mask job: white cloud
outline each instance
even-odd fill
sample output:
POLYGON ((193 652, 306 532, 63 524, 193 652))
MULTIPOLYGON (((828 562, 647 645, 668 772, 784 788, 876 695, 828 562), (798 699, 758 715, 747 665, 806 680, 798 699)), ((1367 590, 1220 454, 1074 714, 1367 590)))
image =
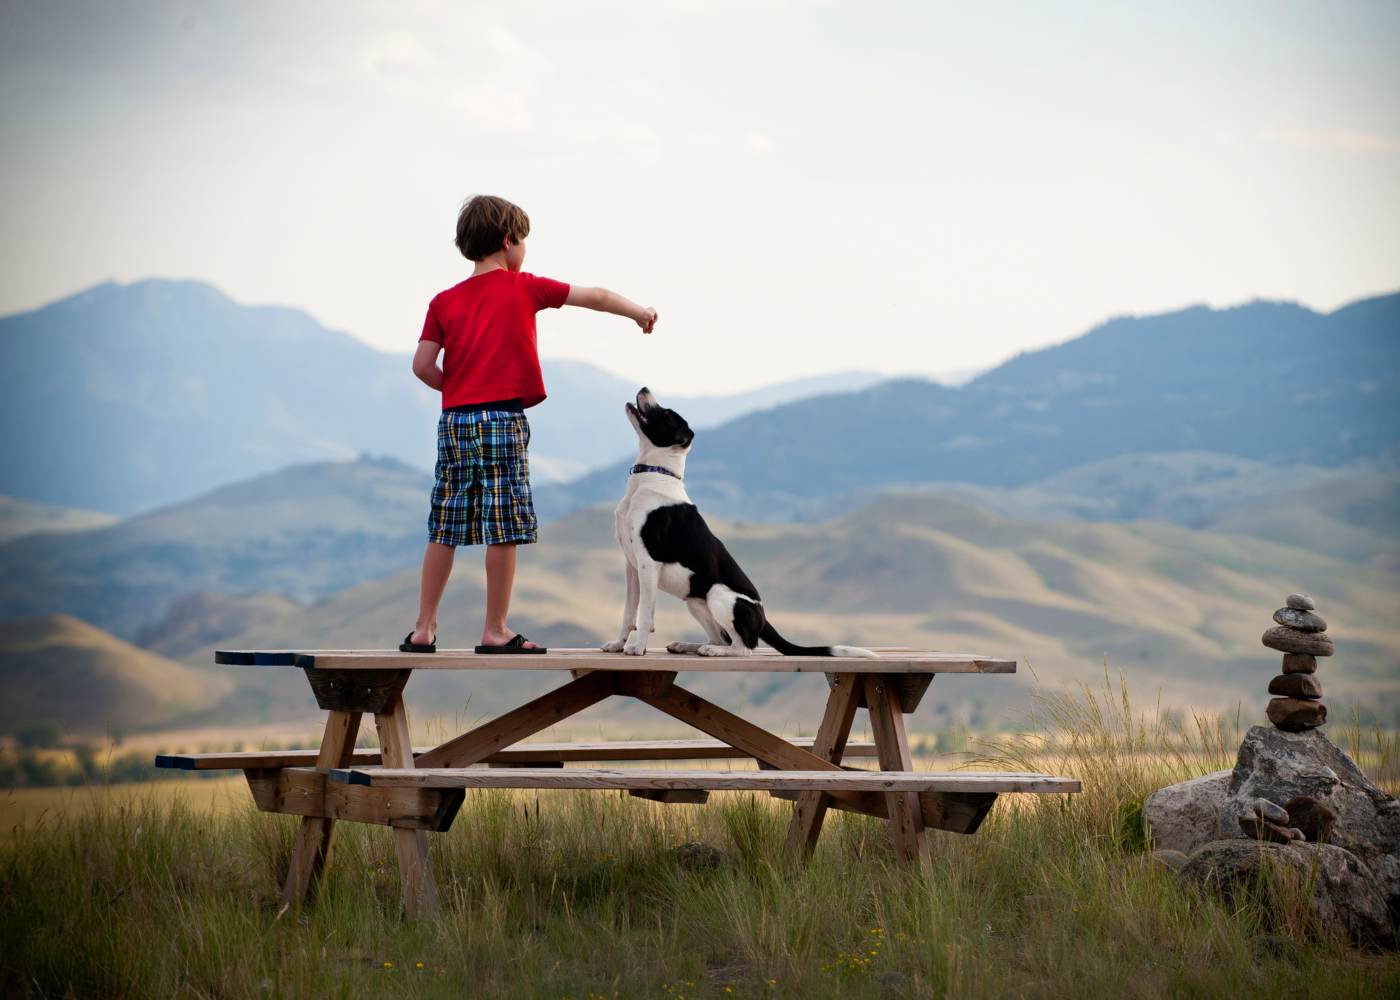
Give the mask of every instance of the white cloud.
POLYGON ((665 145, 660 134, 653 128, 611 109, 598 108, 575 114, 565 107, 553 128, 558 137, 575 144, 608 147, 641 164, 649 165, 661 161, 666 155, 665 145))
POLYGON ((365 69, 372 75, 389 78, 402 75, 424 75, 438 72, 441 64, 417 35, 408 32, 396 31, 372 41, 364 60, 365 69))
POLYGON ((1284 127, 1262 129, 1258 136, 1265 142, 1302 148, 1337 151, 1355 154, 1382 153, 1400 149, 1400 141, 1378 133, 1342 128, 1313 128, 1284 127))
POLYGON ((749 134, 747 138, 747 147, 750 152, 759 156, 768 156, 775 150, 775 144, 772 138, 766 134, 754 132, 749 134))

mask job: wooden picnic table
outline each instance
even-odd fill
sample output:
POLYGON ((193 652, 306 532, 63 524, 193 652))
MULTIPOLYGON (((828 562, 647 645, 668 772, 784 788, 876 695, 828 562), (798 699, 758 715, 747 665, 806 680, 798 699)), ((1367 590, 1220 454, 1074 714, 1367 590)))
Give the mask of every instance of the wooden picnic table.
POLYGON ((635 796, 663 802, 703 802, 711 790, 756 789, 796 801, 785 845, 790 858, 804 858, 816 843, 828 808, 838 808, 886 819, 899 857, 928 867, 927 828, 974 833, 999 794, 1011 792, 1078 792, 1077 780, 1037 774, 914 771, 904 722, 938 673, 1013 674, 1016 661, 978 655, 884 648, 872 659, 784 656, 765 650, 746 657, 706 657, 653 652, 638 657, 586 649, 554 649, 543 655, 478 654, 460 649, 420 655, 372 650, 229 650, 216 652, 217 664, 302 668, 326 720, 321 745, 315 750, 158 756, 157 767, 243 769, 259 809, 302 816, 282 893, 287 902, 300 903, 313 892, 326 862, 336 820, 377 823, 394 828, 403 902, 409 916, 437 911, 436 888, 429 860, 427 832, 448 830, 468 788, 536 788, 625 789, 635 796), (412 748, 403 692, 413 670, 567 670, 573 677, 561 686, 437 746, 412 748), (831 688, 814 738, 786 740, 676 684, 677 672, 755 672, 822 672, 831 688), (710 739, 569 744, 521 742, 574 714, 613 697, 631 697, 697 729, 710 739), (565 768, 565 761, 697 760, 752 757, 760 771, 565 768), (381 750, 355 750, 362 715, 373 713, 381 750), (868 709, 872 743, 849 741, 855 712, 868 709), (842 763, 848 757, 876 757, 880 770, 861 770, 842 763))

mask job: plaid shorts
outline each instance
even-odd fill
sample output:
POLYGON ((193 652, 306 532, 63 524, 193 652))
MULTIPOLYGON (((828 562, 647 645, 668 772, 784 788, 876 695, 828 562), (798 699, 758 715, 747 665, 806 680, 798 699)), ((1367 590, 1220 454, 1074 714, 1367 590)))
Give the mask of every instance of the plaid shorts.
POLYGON ((429 540, 450 546, 536 542, 537 524, 529 481, 527 449, 531 433, 525 414, 500 409, 471 412, 442 412, 438 428, 437 458, 429 519, 429 540))

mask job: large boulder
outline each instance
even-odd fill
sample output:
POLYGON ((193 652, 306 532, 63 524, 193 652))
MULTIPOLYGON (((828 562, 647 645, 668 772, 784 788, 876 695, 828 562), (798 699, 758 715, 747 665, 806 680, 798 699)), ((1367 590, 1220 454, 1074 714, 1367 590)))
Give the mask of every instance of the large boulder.
POLYGON ((1218 837, 1243 838, 1239 817, 1250 815, 1258 798, 1283 806, 1299 795, 1311 797, 1336 815, 1328 842, 1356 856, 1374 873, 1395 922, 1400 922, 1400 802, 1374 785, 1345 752, 1339 749, 1321 732, 1315 730, 1292 733, 1265 726, 1252 727, 1241 744, 1236 764, 1229 781, 1227 806, 1219 818, 1218 837))
POLYGON ((1142 811, 1154 849, 1188 853, 1202 844, 1217 839, 1221 817, 1226 808, 1232 770, 1223 770, 1166 787, 1153 792, 1144 802, 1142 811))
POLYGON ((1209 842, 1193 852, 1179 873, 1179 878, 1218 892, 1232 908, 1249 899, 1261 906, 1273 927, 1289 924, 1290 911, 1305 899, 1322 933, 1343 935, 1360 946, 1394 948, 1397 940, 1388 904, 1367 866, 1350 852, 1337 846, 1300 843, 1282 844, 1232 839, 1209 842))

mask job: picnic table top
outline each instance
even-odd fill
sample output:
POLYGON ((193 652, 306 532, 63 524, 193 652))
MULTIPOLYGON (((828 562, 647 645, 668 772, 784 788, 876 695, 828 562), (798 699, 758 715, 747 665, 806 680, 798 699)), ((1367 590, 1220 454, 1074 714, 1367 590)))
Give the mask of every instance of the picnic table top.
POLYGON ((477 654, 470 650, 441 650, 433 654, 401 653, 395 650, 346 649, 336 650, 216 650, 216 664, 255 666, 292 666, 306 668, 344 670, 348 669, 571 670, 719 672, 912 673, 922 674, 955 673, 1007 674, 1016 672, 1016 661, 976 653, 923 651, 899 647, 871 647, 876 658, 838 658, 811 656, 785 656, 771 650, 759 650, 748 656, 711 657, 668 653, 663 648, 638 656, 603 652, 595 648, 552 648, 547 654, 477 654))

